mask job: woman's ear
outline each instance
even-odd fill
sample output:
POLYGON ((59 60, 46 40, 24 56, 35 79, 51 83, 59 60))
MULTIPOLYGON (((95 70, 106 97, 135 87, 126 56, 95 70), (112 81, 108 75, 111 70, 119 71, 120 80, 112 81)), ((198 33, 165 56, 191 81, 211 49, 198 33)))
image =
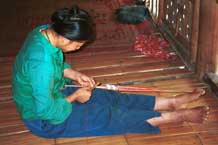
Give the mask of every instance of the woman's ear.
POLYGON ((68 39, 60 35, 58 35, 58 39, 59 45, 63 45, 61 46, 66 45, 67 45, 71 43, 71 40, 68 39))

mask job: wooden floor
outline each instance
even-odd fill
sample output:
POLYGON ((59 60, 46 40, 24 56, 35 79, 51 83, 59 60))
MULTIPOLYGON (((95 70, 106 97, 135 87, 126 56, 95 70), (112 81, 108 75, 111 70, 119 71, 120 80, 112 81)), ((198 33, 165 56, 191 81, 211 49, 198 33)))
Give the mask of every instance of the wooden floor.
MULTIPOLYGON (((186 68, 179 58, 174 62, 169 62, 161 59, 147 58, 130 50, 126 51, 120 49, 112 51, 107 50, 103 51, 95 52, 95 54, 78 52, 66 55, 66 60, 77 69, 93 77, 98 81, 103 83, 119 84, 135 86, 157 87, 163 89, 171 89, 181 91, 191 90, 197 87, 205 88, 207 91, 206 95, 202 96, 199 100, 188 105, 190 107, 206 105, 211 107, 211 112, 208 121, 201 125, 197 124, 183 123, 185 124, 170 124, 161 126, 161 133, 156 135, 140 134, 125 134, 114 136, 101 137, 81 138, 53 139, 45 139, 34 136, 25 128, 16 111, 15 105, 11 99, 10 85, 11 65, 13 58, 1 59, 1 65, 4 67, 1 69, 0 98, 0 141, 2 145, 30 145, 88 145, 149 145, 157 144, 164 145, 194 145, 213 145, 217 144, 218 140, 218 99, 211 93, 206 84, 196 79, 193 73, 186 69, 186 68)), ((149 93, 159 97, 175 96, 180 93, 149 93)))
MULTIPOLYGON (((127 26, 131 28, 128 33, 123 31, 123 41, 114 45, 103 44, 96 43, 95 46, 100 46, 87 50, 86 49, 70 54, 66 54, 66 61, 72 65, 76 69, 86 74, 95 78, 95 80, 104 84, 118 84, 132 86, 154 87, 162 89, 170 89, 181 92, 183 91, 192 90, 198 87, 206 89, 207 93, 198 100, 188 105, 188 107, 203 106, 210 106, 211 110, 208 120, 203 124, 193 124, 189 123, 177 124, 173 124, 161 125, 161 134, 125 134, 113 136, 98 137, 76 138, 44 139, 31 134, 23 124, 17 112, 11 96, 11 70, 14 57, 0 57, 0 63, 1 67, 0 72, 0 144, 3 145, 158 145, 217 145, 218 139, 218 98, 212 94, 207 84, 196 79, 194 73, 187 69, 183 62, 178 58, 174 61, 168 61, 158 58, 149 58, 137 53, 132 50, 133 39, 136 33, 132 34, 131 32, 136 30, 131 26, 127 26), (131 41, 127 40, 127 36, 131 35, 131 41)), ((174 96, 182 93, 143 93, 162 97, 174 96)), ((115 40, 110 43, 114 44, 115 40)))

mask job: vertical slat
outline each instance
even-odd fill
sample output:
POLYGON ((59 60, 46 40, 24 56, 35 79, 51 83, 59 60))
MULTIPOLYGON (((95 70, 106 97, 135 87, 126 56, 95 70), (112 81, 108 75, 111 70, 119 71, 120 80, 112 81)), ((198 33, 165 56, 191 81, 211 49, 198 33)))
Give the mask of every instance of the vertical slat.
POLYGON ((166 0, 159 0, 159 9, 158 22, 161 23, 162 23, 162 20, 164 16, 164 1, 166 0))
MULTIPOLYGON (((165 0, 164 3, 164 15, 163 20, 166 25, 170 30, 172 34, 184 47, 184 49, 188 49, 185 51, 190 51, 191 38, 192 34, 191 35, 192 29, 192 24, 193 12, 193 8, 194 6, 192 1, 182 0, 172 1, 174 0, 165 0)), ((189 54, 188 52, 187 54, 189 54)))
POLYGON ((200 11, 200 0, 195 0, 194 3, 194 12, 193 16, 192 31, 192 35, 191 50, 191 63, 195 63, 197 60, 197 54, 198 44, 199 28, 200 11))
POLYGON ((213 30, 214 28, 213 35, 213 48, 214 52, 213 55, 214 53, 213 58, 214 68, 214 72, 218 77, 218 0, 213 6, 214 12, 213 10, 213 15, 212 17, 214 18, 212 23, 213 25, 213 30))

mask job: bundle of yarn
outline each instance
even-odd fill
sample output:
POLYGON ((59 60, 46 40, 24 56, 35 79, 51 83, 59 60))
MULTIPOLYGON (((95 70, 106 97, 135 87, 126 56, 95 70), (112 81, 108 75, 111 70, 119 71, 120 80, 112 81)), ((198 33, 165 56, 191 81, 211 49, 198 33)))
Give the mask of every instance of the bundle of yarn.
POLYGON ((170 44, 164 39, 155 35, 148 35, 140 34, 136 36, 136 39, 134 45, 134 50, 140 52, 147 57, 153 57, 165 59, 172 60, 174 60, 174 57, 175 53, 171 53, 167 51, 167 48, 169 48, 170 44))

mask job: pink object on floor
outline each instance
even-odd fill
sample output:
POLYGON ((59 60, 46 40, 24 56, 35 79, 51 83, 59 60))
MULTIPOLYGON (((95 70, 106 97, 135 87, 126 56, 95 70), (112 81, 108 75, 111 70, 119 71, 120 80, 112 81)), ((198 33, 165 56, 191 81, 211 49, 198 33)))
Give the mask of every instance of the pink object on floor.
POLYGON ((146 56, 151 57, 156 57, 171 60, 173 60, 173 57, 166 49, 170 46, 168 42, 162 38, 159 37, 154 35, 149 35, 139 34, 136 38, 134 45, 134 50, 140 52, 146 56))

